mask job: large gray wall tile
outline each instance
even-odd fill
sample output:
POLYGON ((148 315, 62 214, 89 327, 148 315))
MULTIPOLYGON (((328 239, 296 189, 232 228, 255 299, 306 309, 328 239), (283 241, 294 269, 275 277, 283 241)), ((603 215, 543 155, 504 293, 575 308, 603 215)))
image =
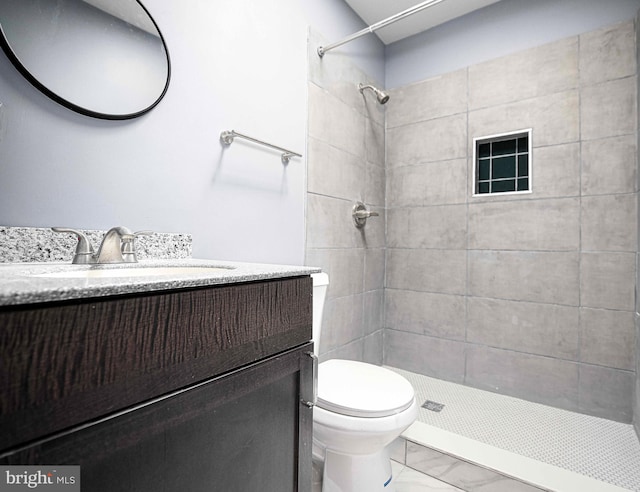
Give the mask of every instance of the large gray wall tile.
POLYGON ((365 250, 353 248, 331 248, 327 249, 320 249, 308 250, 306 260, 307 265, 320 267, 325 272, 329 275, 329 285, 327 291, 327 297, 332 298, 358 294, 363 293, 363 279, 365 267, 365 250))
POLYGON ((309 193, 307 197, 307 248, 339 248, 360 247, 364 245, 362 234, 354 226, 351 214, 353 202, 309 193))
POLYGON ((365 261, 364 284, 364 291, 381 290, 384 288, 385 278, 385 248, 370 248, 365 250, 364 255, 365 261))
POLYGON ((594 195, 620 193, 631 193, 636 191, 637 185, 637 139, 636 135, 621 136, 582 142, 582 195, 594 195))
POLYGON ((486 251, 469 251, 469 294, 473 296, 560 304, 577 306, 579 299, 579 274, 578 253, 486 251))
POLYGON ((529 128, 533 128, 532 139, 534 147, 553 145, 579 141, 579 95, 577 89, 563 92, 473 111, 469 112, 469 145, 471 151, 472 139, 487 136, 515 131, 529 128))
POLYGON ((310 137, 308 141, 308 192, 346 199, 355 200, 363 200, 365 191, 365 181, 363 177, 367 174, 365 166, 361 158, 337 148, 323 141, 310 137))
POLYGON ((532 152, 532 167, 531 184, 532 194, 528 196, 533 199, 549 197, 571 197, 580 195, 580 143, 575 143, 534 148, 532 152))
POLYGON ((365 158, 365 116, 326 91, 314 84, 309 84, 308 98, 309 102, 309 123, 308 134, 312 137, 355 155, 361 158, 365 158))
POLYGON ((466 137, 467 119, 466 113, 463 113, 395 128, 387 129, 387 166, 412 165, 445 160, 463 158, 467 156, 467 141, 466 137))
MULTIPOLYGON (((366 153, 366 166, 358 177, 359 182, 363 185, 364 192, 361 200, 368 204, 372 204, 384 207, 386 200, 385 195, 386 191, 385 164, 385 129, 383 124, 379 124, 369 119, 366 119, 365 129, 366 153)), ((359 197, 353 194, 349 198, 354 200, 359 197)))
POLYGON ((514 352, 506 350, 477 346, 470 346, 467 351, 467 370, 465 383, 475 387, 547 404, 570 410, 578 410, 578 364, 558 359, 514 352))
POLYGON ((475 65, 469 68, 469 106, 471 110, 493 106, 568 90, 578 86, 578 37, 572 37, 475 65))
POLYGON ((385 330, 385 346, 384 361, 386 365, 454 382, 462 383, 464 379, 465 357, 465 343, 447 340, 393 330, 385 330))
POLYGON ((588 363, 631 371, 635 371, 635 325, 633 312, 583 308, 580 311, 580 360, 588 363))
POLYGON ((385 293, 386 317, 385 326, 394 330, 411 332, 451 339, 465 340, 465 306, 466 302, 463 296, 417 292, 408 290, 386 289, 385 293))
POLYGON ((586 251, 625 251, 632 252, 637 250, 637 237, 636 228, 629 225, 638 223, 637 201, 635 193, 625 195, 611 195, 582 197, 582 248, 586 251))
POLYGON ((580 115, 582 140, 589 140, 635 133, 637 126, 637 112, 636 108, 637 90, 637 81, 635 76, 583 88, 581 92, 581 108, 580 115))
POLYGON ((327 352, 319 354, 319 362, 323 362, 332 359, 341 359, 362 361, 364 357, 364 339, 356 339, 356 340, 340 345, 327 352))
POLYGON ((387 246, 403 248, 427 248, 460 249, 466 248, 467 240, 466 232, 467 224, 467 213, 465 205, 447 205, 445 206, 394 208, 387 210, 387 246))
MULTIPOLYGON (((384 207, 386 202, 386 182, 385 169, 382 167, 371 163, 367 163, 366 169, 363 170, 363 174, 359 174, 358 178, 364 185, 364 192, 362 200, 365 204, 375 205, 379 207, 384 207)), ((359 197, 353 193, 349 198, 354 201, 359 197)))
POLYGON ((384 292, 381 288, 380 290, 371 291, 364 293, 363 319, 364 331, 364 335, 368 336, 375 332, 380 331, 384 328, 384 292))
POLYGON ((429 79, 390 91, 392 104, 387 105, 387 128, 392 128, 431 119, 467 112, 467 70, 463 69, 429 79))
POLYGON ((633 311, 635 302, 635 272, 636 266, 634 253, 582 253, 580 261, 581 265, 580 286, 581 302, 582 306, 588 307, 633 311))
POLYGON ((627 423, 631 422, 633 416, 632 401, 630 397, 633 393, 634 379, 634 372, 624 371, 595 366, 581 365, 580 370, 580 382, 579 411, 600 417, 627 423))
POLYGON ((579 201, 576 197, 566 199, 530 200, 486 203, 473 203, 469 205, 469 245, 470 249, 575 251, 579 248, 580 236, 580 216, 579 201))
POLYGON ((465 159, 445 160, 417 166, 404 166, 387 170, 387 207, 417 206, 446 204, 456 204, 465 203, 468 197, 467 178, 467 163, 465 159))
POLYGON ((319 353, 323 353, 334 350, 355 340, 362 339, 364 335, 363 302, 364 297, 363 294, 343 297, 326 300, 323 315, 323 321, 319 353))
POLYGON ((365 122, 366 156, 366 160, 381 167, 385 167, 385 128, 384 123, 381 124, 366 118, 365 122))
POLYGON ((466 294, 466 252, 461 250, 427 250, 405 249, 387 249, 387 288, 401 289, 450 294, 466 294))
POLYGON ((634 75, 636 71, 635 42, 635 28, 633 20, 580 35, 580 80, 583 85, 594 84, 608 80, 634 75))
POLYGON ((383 352, 384 342, 383 331, 381 330, 367 336, 363 340, 363 361, 372 364, 379 365, 383 365, 383 352))
POLYGON ((470 297, 468 303, 468 318, 467 341, 479 344, 571 360, 577 360, 579 335, 579 317, 578 308, 551 304, 545 304, 470 297))

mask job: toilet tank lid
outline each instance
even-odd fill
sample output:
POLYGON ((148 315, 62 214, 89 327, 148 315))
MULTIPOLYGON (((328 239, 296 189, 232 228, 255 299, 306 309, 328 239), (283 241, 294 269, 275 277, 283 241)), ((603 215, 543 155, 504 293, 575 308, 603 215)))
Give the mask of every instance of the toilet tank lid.
POLYGON ((334 359, 320 363, 318 371, 318 397, 317 404, 322 408, 339 414, 360 417, 381 417, 393 415, 402 412, 411 406, 414 400, 414 390, 410 383, 402 376, 388 369, 370 364, 354 361, 334 359))
POLYGON ((316 286, 328 285, 329 283, 329 278, 327 273, 323 272, 318 272, 316 273, 312 273, 311 276, 313 281, 313 285, 316 286))

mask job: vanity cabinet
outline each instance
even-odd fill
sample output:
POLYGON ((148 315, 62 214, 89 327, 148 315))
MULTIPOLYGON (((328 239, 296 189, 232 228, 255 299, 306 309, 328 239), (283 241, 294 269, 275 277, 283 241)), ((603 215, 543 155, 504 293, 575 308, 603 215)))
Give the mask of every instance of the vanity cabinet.
POLYGON ((312 410, 306 403, 313 398, 313 366, 311 338, 311 277, 305 276, 264 281, 126 296, 0 308, 0 406, 0 464, 81 465, 82 492, 213 491, 283 491, 310 490, 312 410))

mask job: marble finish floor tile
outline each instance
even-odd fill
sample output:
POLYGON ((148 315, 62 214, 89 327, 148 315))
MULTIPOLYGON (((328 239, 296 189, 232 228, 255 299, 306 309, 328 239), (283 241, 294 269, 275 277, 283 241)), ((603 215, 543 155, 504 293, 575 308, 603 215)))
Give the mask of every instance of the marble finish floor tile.
POLYGON ((392 462, 392 468, 394 477, 392 483, 395 488, 395 492, 464 492, 463 490, 453 486, 398 463, 392 462))
MULTIPOLYGON (((394 461, 392 461, 392 472, 393 478, 392 482, 395 492, 466 492, 460 489, 394 461)), ((322 476, 320 470, 314 462, 312 485, 312 492, 322 492, 322 476)))

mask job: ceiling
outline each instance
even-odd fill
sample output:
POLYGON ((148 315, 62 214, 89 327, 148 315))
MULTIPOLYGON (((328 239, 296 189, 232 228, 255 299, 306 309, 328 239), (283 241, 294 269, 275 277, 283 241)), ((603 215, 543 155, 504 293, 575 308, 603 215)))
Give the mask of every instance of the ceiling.
MULTIPOLYGON (((501 0, 445 0, 378 30, 374 32, 386 45, 439 25, 473 11, 497 2, 501 0)), ((364 21, 369 26, 421 3, 419 0, 344 0, 364 21)))

